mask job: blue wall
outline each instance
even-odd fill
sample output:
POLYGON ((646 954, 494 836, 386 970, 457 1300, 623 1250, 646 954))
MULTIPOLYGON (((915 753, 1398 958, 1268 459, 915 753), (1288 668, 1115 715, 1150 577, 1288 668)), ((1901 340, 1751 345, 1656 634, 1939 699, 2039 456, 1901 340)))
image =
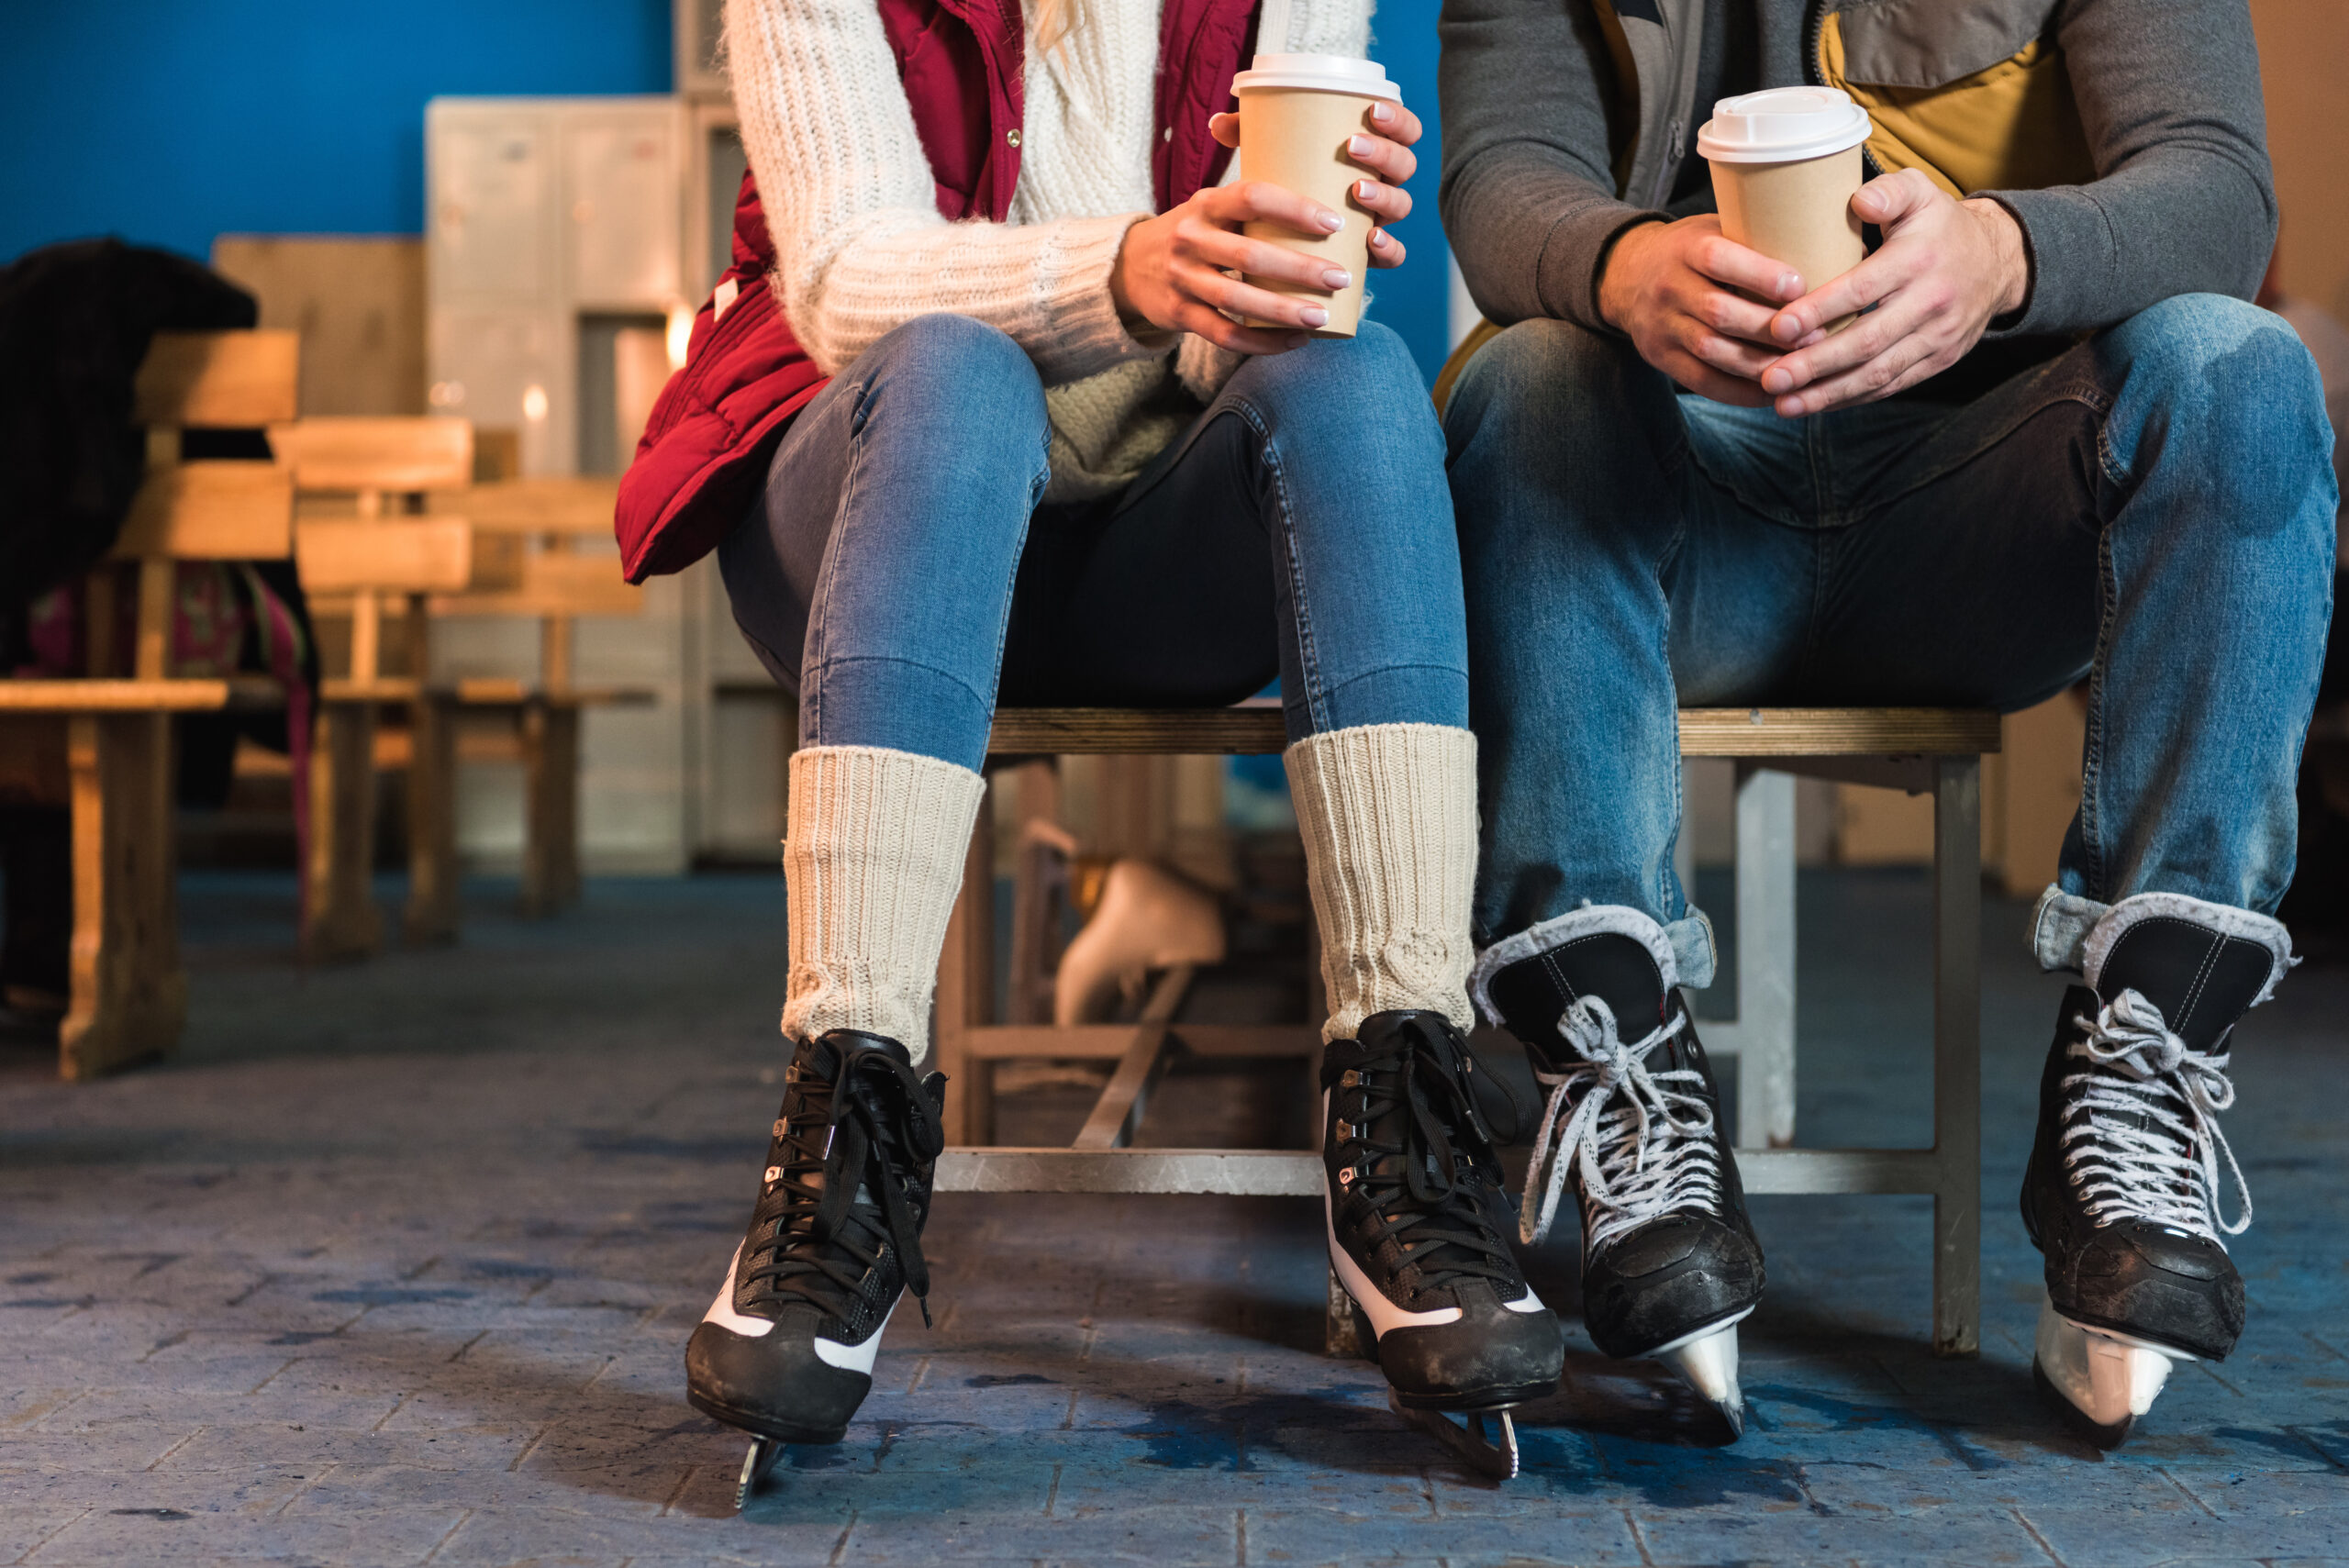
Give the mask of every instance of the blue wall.
MULTIPOLYGON (((109 232, 204 258, 218 233, 419 233, 423 226, 422 119, 425 102, 433 95, 666 92, 672 81, 669 0, 410 0, 364 6, 346 0, 48 0, 10 6, 0 66, 0 261, 52 240, 109 232)), ((1402 332, 1431 381, 1445 351, 1446 254, 1435 216, 1435 0, 1384 0, 1375 51, 1431 130, 1415 191, 1419 211, 1397 231, 1410 253, 1405 269, 1374 275, 1375 316, 1402 332)))
POLYGON ((673 83, 668 0, 31 0, 9 6, 0 61, 0 260, 50 240, 107 232, 205 257, 217 233, 419 233, 423 226, 423 110, 428 98, 439 95, 665 93, 673 83))
POLYGON ((1409 185, 1416 204, 1412 217, 1394 229, 1408 250, 1405 266, 1391 272, 1374 272, 1370 284, 1376 297, 1371 315, 1396 329, 1408 343, 1431 385, 1449 351, 1449 256, 1437 213, 1436 189, 1440 169, 1441 122, 1437 106, 1436 24, 1441 0, 1380 0, 1374 20, 1373 57, 1384 65, 1406 104, 1423 121, 1424 138, 1419 145, 1419 169, 1409 185))

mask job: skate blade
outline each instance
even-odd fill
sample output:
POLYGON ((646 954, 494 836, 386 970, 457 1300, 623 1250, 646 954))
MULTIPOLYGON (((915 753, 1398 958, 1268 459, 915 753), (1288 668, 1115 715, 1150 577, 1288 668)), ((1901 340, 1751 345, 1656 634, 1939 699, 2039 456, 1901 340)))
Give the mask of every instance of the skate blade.
POLYGON ((1441 1411, 1406 1407, 1390 1388, 1389 1407, 1408 1424, 1428 1435, 1475 1472, 1497 1481, 1513 1480, 1520 1473, 1520 1460, 1519 1443, 1508 1407, 1462 1412, 1464 1422, 1456 1423, 1441 1411), (1487 1417, 1497 1419, 1499 1441, 1495 1442, 1485 1434, 1487 1417))
POLYGON ((1744 1413, 1739 1373, 1738 1324, 1746 1314, 1741 1313, 1737 1318, 1700 1329, 1650 1353, 1671 1367, 1697 1393, 1720 1413, 1734 1439, 1743 1435, 1744 1413))
POLYGON ((738 1513, 742 1510, 750 1497, 755 1495, 781 1460, 787 1445, 777 1440, 755 1436, 746 1454, 739 1475, 735 1504, 738 1513))
POLYGON ((2148 1412, 2175 1363, 2199 1359, 2187 1352, 2111 1330, 2078 1324, 2064 1317, 2044 1298, 2035 1340, 2034 1380, 2081 1433, 2100 1449, 2116 1449, 2129 1435, 2136 1419, 2148 1412))

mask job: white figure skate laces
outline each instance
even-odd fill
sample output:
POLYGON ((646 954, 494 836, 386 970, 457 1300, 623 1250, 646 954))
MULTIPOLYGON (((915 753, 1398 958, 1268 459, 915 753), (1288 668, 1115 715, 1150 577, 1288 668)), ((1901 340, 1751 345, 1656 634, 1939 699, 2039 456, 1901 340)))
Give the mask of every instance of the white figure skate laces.
POLYGON ((2063 1121, 2062 1148, 2065 1167, 2087 1214, 2099 1224, 2133 1218, 2177 1229, 2225 1246, 2221 1235, 2240 1235, 2252 1222, 2252 1206, 2243 1174, 2214 1118, 2235 1100, 2225 1052, 2195 1052, 2167 1025, 2158 1006, 2134 989, 2126 989, 2094 1017, 2075 1016, 2085 1037, 2071 1047, 2071 1056, 2090 1065, 2063 1079, 2063 1091, 2074 1099, 2063 1121), (2242 1197, 2241 1218, 2229 1224, 2220 1213, 2221 1154, 2242 1197))
POLYGON ((1651 1032, 1628 1045, 1620 1040, 1616 1018, 1603 999, 1589 996, 1577 999, 1559 1021, 1558 1031, 1582 1061, 1563 1073, 1535 1073, 1550 1094, 1536 1136, 1520 1218, 1520 1238, 1528 1246, 1540 1242, 1551 1229, 1569 1168, 1578 1169, 1586 1210, 1585 1254, 1665 1214, 1686 1210, 1717 1213, 1722 1185, 1710 1106, 1700 1095, 1705 1076, 1693 1067, 1652 1073, 1645 1060, 1653 1050, 1678 1037, 1688 1025, 1682 1008, 1651 1032))

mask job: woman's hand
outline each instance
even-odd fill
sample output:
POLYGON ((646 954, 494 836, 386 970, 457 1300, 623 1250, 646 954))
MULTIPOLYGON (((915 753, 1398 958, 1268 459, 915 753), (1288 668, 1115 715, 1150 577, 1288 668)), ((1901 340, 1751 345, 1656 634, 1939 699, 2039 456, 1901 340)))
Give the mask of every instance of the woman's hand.
MULTIPOLYGON (((1203 189, 1183 204, 1130 228, 1110 274, 1110 294, 1122 317, 1173 331, 1194 333, 1230 350, 1252 354, 1278 353, 1310 341, 1308 331, 1328 324, 1328 310, 1311 298, 1275 294, 1230 274, 1238 272, 1333 295, 1354 282, 1346 271, 1320 260, 1239 232, 1247 222, 1270 221, 1316 238, 1342 228, 1344 216, 1267 182, 1245 181, 1238 184, 1203 189), (1238 315, 1282 324, 1275 328, 1246 328, 1230 318, 1238 315)), ((1421 135, 1418 119, 1397 106, 1380 102, 1368 112, 1373 133, 1356 136, 1348 148, 1353 161, 1382 178, 1356 181, 1349 195, 1374 217, 1369 259, 1378 268, 1400 264, 1405 248, 1381 227, 1408 215, 1412 201, 1400 186, 1417 168, 1409 147, 1421 135)), ((1210 132, 1226 146, 1239 145, 1238 117, 1219 114, 1210 120, 1210 132)))

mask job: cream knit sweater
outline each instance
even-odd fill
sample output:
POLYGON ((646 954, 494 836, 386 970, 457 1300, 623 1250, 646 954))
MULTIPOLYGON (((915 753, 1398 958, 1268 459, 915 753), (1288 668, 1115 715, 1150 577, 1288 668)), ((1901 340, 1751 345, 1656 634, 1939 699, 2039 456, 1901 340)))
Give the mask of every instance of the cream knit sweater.
MULTIPOLYGON (((726 0, 726 39, 742 135, 778 253, 774 287, 796 335, 821 370, 837 373, 888 330, 919 315, 951 311, 996 326, 1026 350, 1043 378, 1052 431, 1051 500, 1078 500, 1119 489, 1181 429, 1228 377, 1237 360, 1193 336, 1130 332, 1119 321, 1108 284, 1127 228, 1152 214, 1151 147, 1160 22, 1160 0, 1083 0, 1081 25, 1048 57, 1026 50, 1020 176, 1006 222, 948 223, 936 210, 934 187, 874 0, 726 0)), ((1296 0, 1288 44, 1293 50, 1361 56, 1367 51, 1371 0, 1296 0)))

